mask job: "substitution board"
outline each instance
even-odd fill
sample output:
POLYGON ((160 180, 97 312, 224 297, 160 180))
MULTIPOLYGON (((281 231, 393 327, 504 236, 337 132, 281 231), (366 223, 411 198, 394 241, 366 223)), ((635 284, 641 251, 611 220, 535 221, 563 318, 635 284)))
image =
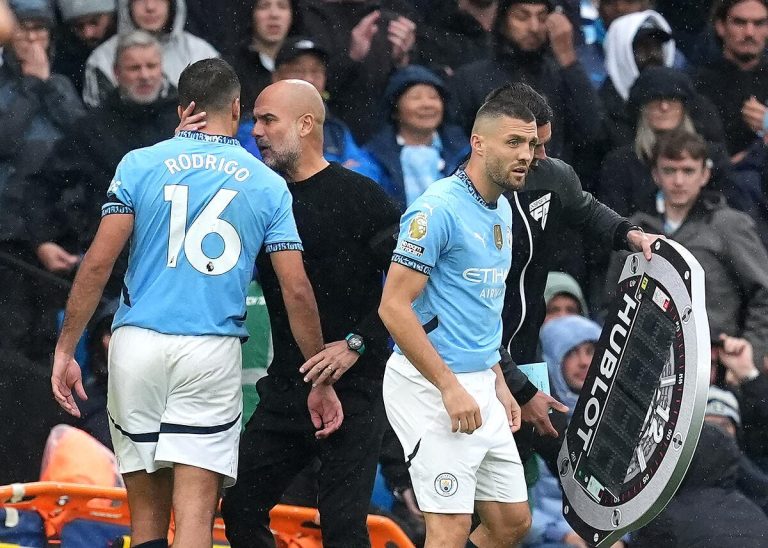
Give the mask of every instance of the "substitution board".
POLYGON ((608 314, 577 404, 558 457, 559 474, 563 492, 563 513, 572 528, 592 546, 609 546, 628 532, 648 523, 666 506, 684 477, 697 444, 705 413, 710 370, 710 337, 704 297, 704 272, 697 260, 683 246, 667 240, 658 240, 653 243, 653 259, 647 262, 639 252, 628 257, 619 278, 617 295, 608 314))

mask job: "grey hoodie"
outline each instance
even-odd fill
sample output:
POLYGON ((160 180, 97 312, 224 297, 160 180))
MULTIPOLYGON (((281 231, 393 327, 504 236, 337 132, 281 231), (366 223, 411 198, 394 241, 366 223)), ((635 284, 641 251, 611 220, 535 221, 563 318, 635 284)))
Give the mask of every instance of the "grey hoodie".
MULTIPOLYGON (((756 231, 754 221, 746 214, 726 206, 725 198, 718 193, 704 190, 678 230, 665 235, 685 246, 701 264, 705 272, 705 298, 711 334, 715 337, 721 333, 745 338, 753 344, 755 365, 762 370, 762 356, 768 354, 768 254, 756 231)), ((634 224, 640 226, 648 233, 665 234, 663 215, 638 212, 629 219, 634 224)), ((616 282, 627 253, 622 252, 614 254, 607 276, 608 283, 607 294, 612 297, 616 290, 616 282)))
MULTIPOLYGON (((187 12, 185 0, 170 0, 175 7, 171 31, 158 37, 162 47, 162 59, 163 71, 167 79, 173 86, 177 85, 181 73, 187 65, 206 58, 219 57, 219 53, 206 41, 185 31, 187 12)), ((95 49, 86 62, 83 100, 90 107, 97 107, 109 92, 117 86, 113 68, 119 35, 138 29, 130 16, 130 0, 118 0, 118 33, 95 49)))

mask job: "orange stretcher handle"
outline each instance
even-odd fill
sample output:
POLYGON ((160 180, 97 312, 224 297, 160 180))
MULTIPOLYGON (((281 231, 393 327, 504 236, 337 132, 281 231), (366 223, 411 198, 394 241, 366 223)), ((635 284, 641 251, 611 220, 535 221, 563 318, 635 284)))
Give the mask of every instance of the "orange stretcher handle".
MULTIPOLYGON (((57 537, 66 522, 79 518, 130 526, 130 516, 125 489, 59 482, 34 482, 0 486, 0 504, 38 512, 44 520, 48 537, 57 537)), ((272 531, 286 534, 302 534, 320 539, 320 529, 313 522, 318 510, 311 508, 277 504, 270 513, 272 531)), ((400 548, 415 548, 402 530, 391 520, 383 516, 368 515, 367 522, 373 548, 380 548, 394 545, 400 548)), ((223 538, 223 522, 218 517, 214 526, 214 536, 223 538)))
POLYGON ((0 503, 16 502, 15 498, 33 497, 42 495, 102 498, 123 501, 127 501, 127 495, 125 489, 113 487, 105 487, 72 483, 56 482, 31 482, 33 483, 15 484, 0 486, 0 503))

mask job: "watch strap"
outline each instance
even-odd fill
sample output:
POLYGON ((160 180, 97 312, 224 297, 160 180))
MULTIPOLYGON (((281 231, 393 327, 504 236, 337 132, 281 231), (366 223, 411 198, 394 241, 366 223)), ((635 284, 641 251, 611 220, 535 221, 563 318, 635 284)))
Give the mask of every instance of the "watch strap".
POLYGON ((345 338, 348 344, 348 348, 356 352, 361 356, 365 353, 365 339, 361 335, 354 333, 349 333, 345 338), (353 337, 359 337, 362 344, 359 349, 354 349, 349 346, 349 340, 353 337))

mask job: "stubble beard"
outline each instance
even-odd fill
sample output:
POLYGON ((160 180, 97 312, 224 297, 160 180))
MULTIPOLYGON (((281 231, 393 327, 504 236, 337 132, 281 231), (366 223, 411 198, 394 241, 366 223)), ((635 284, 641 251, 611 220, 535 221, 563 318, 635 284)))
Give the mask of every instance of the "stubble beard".
POLYGON ((760 57, 760 53, 742 52, 735 52, 731 55, 739 62, 744 64, 752 62, 756 60, 760 57))
POLYGON ((293 135, 287 138, 283 148, 279 151, 270 147, 268 157, 264 159, 264 163, 273 170, 283 175, 295 171, 301 155, 301 145, 299 135, 293 135))
POLYGON ((517 181, 506 176, 503 164, 498 161, 494 161, 486 163, 486 173, 489 180, 505 192, 510 191, 518 191, 523 189, 525 185, 525 177, 521 181, 517 181))
POLYGON ((125 95, 129 100, 136 104, 141 105, 149 105, 155 103, 159 99, 162 92, 162 86, 158 86, 157 90, 150 93, 145 94, 141 94, 136 92, 132 90, 128 90, 125 95))

